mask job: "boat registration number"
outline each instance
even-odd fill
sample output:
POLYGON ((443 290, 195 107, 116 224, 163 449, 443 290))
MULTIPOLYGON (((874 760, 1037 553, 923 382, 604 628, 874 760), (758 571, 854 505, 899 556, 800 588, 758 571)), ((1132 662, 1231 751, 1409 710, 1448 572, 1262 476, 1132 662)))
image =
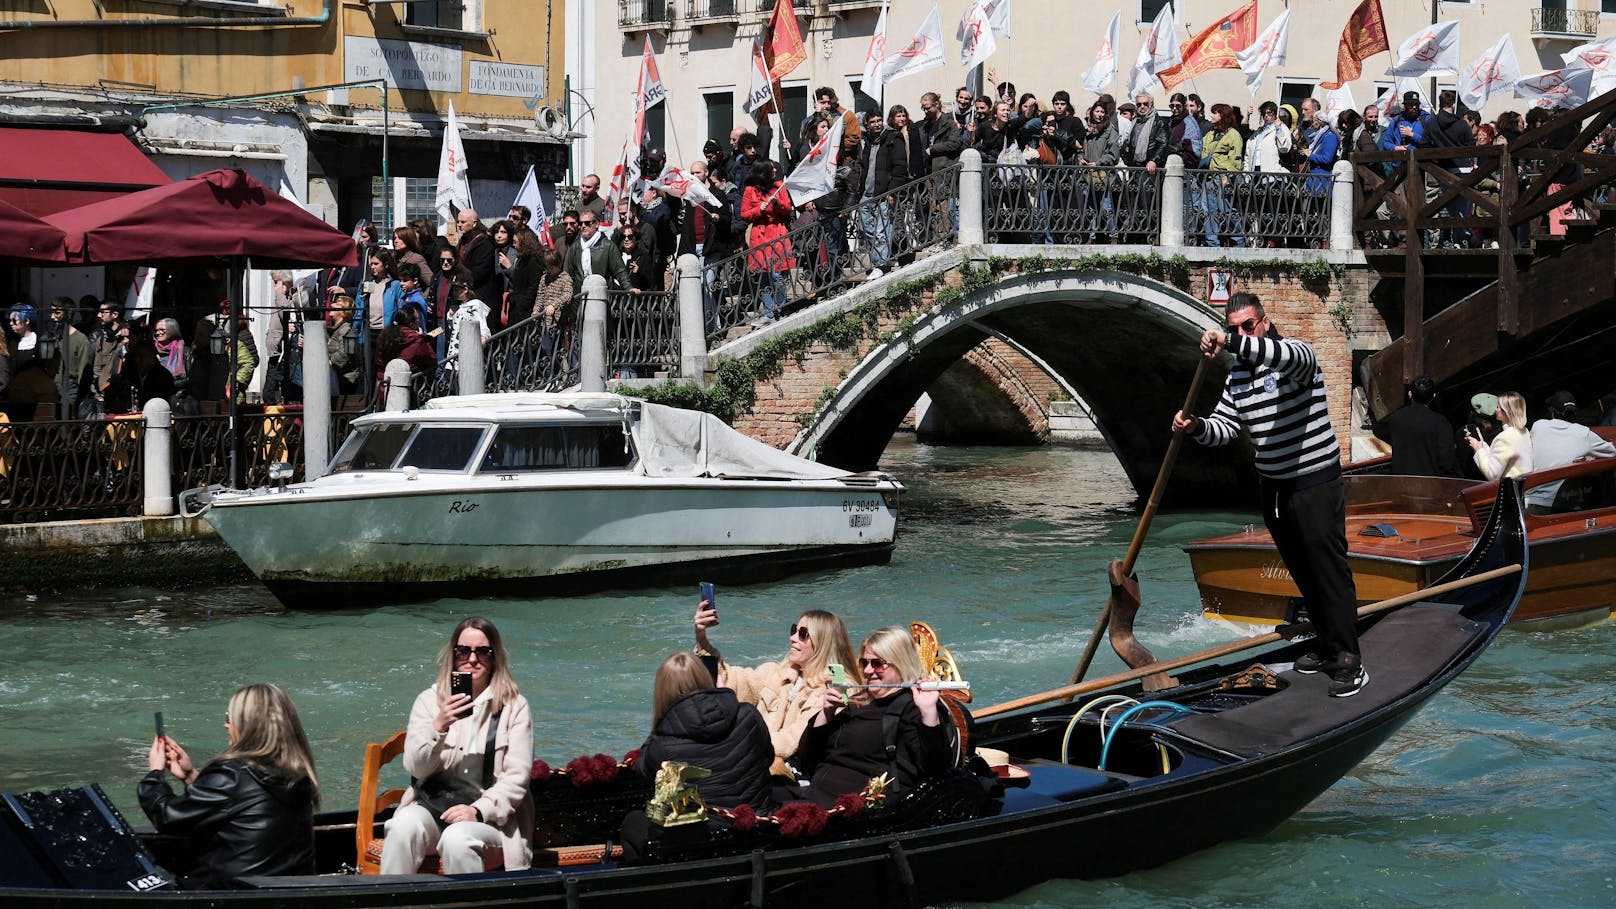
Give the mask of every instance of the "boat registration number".
POLYGON ((872 526, 873 520, 873 515, 869 513, 859 513, 849 515, 849 527, 868 527, 872 526))
POLYGON ((872 513, 882 509, 882 500, 878 498, 870 498, 866 499, 852 499, 844 500, 843 505, 844 512, 865 512, 872 513))

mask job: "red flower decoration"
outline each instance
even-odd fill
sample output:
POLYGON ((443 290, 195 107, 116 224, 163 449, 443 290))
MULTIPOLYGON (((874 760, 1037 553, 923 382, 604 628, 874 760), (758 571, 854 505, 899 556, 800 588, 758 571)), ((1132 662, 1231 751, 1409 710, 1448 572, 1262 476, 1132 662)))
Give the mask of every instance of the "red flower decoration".
POLYGON ((834 807, 849 819, 857 817, 865 807, 865 800, 861 792, 849 792, 842 795, 836 799, 834 807))
POLYGON ((589 757, 578 757, 571 760, 566 767, 566 771, 574 788, 580 788, 591 785, 595 782, 594 761, 589 757))
POLYGON ((532 782, 543 782, 547 780, 552 772, 550 767, 544 760, 535 760, 533 763, 530 776, 532 782))
POLYGON ((785 805, 775 812, 774 820, 779 824, 782 836, 788 838, 798 838, 815 836, 822 832, 828 820, 828 812, 811 802, 793 802, 785 805))
POLYGON ((733 810, 730 814, 731 823, 734 830, 741 833, 749 832, 755 829, 758 819, 755 809, 751 805, 742 803, 733 810))
POLYGON ((591 758, 593 774, 597 783, 611 783, 617 776, 620 769, 617 759, 613 756, 602 753, 598 753, 591 758))
POLYGON ((637 763, 640 753, 637 748, 628 752, 624 757, 622 761, 623 765, 631 767, 637 763))

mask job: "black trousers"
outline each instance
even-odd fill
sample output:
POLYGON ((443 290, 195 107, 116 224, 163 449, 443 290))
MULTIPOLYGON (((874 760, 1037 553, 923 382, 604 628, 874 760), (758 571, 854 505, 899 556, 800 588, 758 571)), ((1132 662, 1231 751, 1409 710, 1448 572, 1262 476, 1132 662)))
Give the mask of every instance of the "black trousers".
POLYGON ((1356 627, 1356 588, 1348 565, 1343 481, 1338 477, 1325 483, 1297 490, 1264 482, 1262 490, 1264 521, 1287 568, 1298 587, 1316 631, 1315 648, 1320 657, 1332 660, 1343 654, 1359 655, 1356 627))

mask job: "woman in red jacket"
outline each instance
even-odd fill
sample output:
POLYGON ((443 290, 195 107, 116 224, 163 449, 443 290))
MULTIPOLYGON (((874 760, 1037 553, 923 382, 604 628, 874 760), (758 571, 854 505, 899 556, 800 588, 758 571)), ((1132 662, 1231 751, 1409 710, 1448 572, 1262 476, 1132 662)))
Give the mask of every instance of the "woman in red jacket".
POLYGON ((417 307, 402 307, 394 313, 391 324, 383 330, 377 341, 376 386, 381 400, 385 401, 385 366, 394 359, 401 359, 409 365, 412 376, 423 376, 430 379, 436 371, 437 359, 434 343, 419 331, 416 322, 417 307))
POLYGON ((762 307, 760 324, 772 323, 785 304, 786 274, 796 267, 789 243, 785 238, 795 211, 789 193, 777 176, 774 164, 768 160, 754 163, 744 186, 741 207, 741 218, 747 222, 748 272, 755 276, 762 307))

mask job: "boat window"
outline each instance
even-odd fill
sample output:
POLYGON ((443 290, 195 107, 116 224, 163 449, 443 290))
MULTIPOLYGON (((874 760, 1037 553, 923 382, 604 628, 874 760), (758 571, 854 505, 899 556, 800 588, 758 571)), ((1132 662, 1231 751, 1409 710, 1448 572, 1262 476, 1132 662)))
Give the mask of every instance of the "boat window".
POLYGON ((462 471, 466 469, 485 432, 485 427, 441 426, 422 426, 398 463, 399 467, 415 467, 422 470, 462 471))
POLYGON ((1551 481, 1532 488, 1542 491, 1551 502, 1548 511, 1555 514, 1605 509, 1616 507, 1616 474, 1605 472, 1574 475, 1561 481, 1551 481))
POLYGON ((624 468, 630 461, 621 424, 596 425, 545 426, 539 425, 500 427, 479 468, 480 473, 503 473, 573 469, 624 468))
POLYGON ((371 470, 385 470, 390 469, 415 426, 407 424, 382 424, 358 430, 348 438, 334 459, 329 472, 334 474, 348 471, 371 470))

